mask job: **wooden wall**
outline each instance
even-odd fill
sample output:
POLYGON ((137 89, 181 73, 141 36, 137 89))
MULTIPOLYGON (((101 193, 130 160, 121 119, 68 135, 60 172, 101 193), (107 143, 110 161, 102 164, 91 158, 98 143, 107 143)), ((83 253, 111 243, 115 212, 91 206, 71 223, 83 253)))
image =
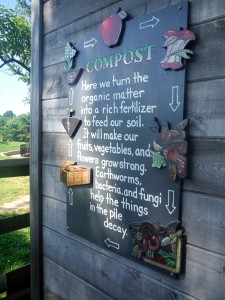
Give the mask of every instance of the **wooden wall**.
POLYGON ((185 299, 219 300, 224 299, 225 269, 225 29, 225 0, 190 0, 189 28, 197 35, 197 40, 193 48, 195 54, 188 65, 185 115, 190 119, 189 134, 190 147, 189 160, 189 174, 183 185, 182 200, 182 223, 187 233, 186 260, 183 273, 179 276, 179 280, 173 279, 159 272, 132 262, 86 241, 67 231, 66 226, 66 207, 67 189, 59 180, 59 164, 67 159, 67 138, 60 120, 66 116, 66 105, 68 88, 63 76, 64 50, 67 41, 79 39, 79 32, 98 30, 101 21, 120 7, 127 11, 132 18, 181 2, 170 0, 88 0, 84 1, 72 0, 44 0, 43 5, 43 56, 42 127, 42 223, 43 261, 44 299, 124 299, 155 299, 159 300, 178 299, 185 299))

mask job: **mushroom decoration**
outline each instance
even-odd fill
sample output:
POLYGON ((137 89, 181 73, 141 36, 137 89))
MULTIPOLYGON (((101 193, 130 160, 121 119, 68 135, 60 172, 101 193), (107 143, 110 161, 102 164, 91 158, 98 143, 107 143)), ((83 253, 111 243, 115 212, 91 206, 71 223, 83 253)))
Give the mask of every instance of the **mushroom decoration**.
POLYGON ((172 69, 177 70, 182 68, 183 67, 182 58, 184 59, 188 59, 192 58, 188 55, 194 53, 190 50, 186 49, 184 49, 187 44, 192 40, 196 39, 195 35, 192 31, 188 30, 183 30, 179 31, 173 30, 167 30, 163 35, 166 40, 163 46, 163 47, 167 47, 167 52, 165 57, 161 63, 162 67, 165 69, 172 69))

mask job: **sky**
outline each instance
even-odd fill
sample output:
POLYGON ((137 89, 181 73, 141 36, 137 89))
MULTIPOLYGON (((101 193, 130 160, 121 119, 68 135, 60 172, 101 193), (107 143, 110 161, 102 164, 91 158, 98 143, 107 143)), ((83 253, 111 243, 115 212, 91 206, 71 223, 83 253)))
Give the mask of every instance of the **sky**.
MULTIPOLYGON (((10 76, 5 73, 1 68, 0 70, 0 115, 2 115, 7 111, 11 110, 15 114, 17 115, 29 112, 30 108, 30 105, 23 102, 23 99, 29 95, 28 89, 27 85, 20 80, 18 76, 10 76)), ((16 0, 0 0, 0 4, 5 6, 9 8, 14 8, 15 4, 16 4, 16 0)))

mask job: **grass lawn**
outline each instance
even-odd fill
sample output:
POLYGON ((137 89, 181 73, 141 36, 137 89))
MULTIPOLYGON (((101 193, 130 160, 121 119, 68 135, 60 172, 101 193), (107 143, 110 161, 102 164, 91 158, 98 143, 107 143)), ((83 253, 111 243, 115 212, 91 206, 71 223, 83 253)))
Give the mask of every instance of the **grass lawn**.
MULTIPOLYGON (((30 262, 30 228, 23 229, 4 234, 1 235, 0 242, 0 275, 15 269, 24 265, 30 262)), ((18 212, 12 212, 8 213, 0 214, 0 220, 8 217, 16 216, 18 212)), ((20 213, 26 213, 28 210, 21 210, 20 213)))
MULTIPOLYGON (((0 235, 0 275, 15 269, 24 265, 30 262, 30 228, 23 229, 0 235)), ((6 203, 12 202, 21 196, 29 195, 29 176, 20 176, 22 177, 0 178, 0 206, 6 203)), ((0 142, 0 152, 5 152, 13 150, 19 150, 22 142, 0 142)), ((29 212, 29 209, 25 210, 20 210, 13 212, 0 212, 0 219, 8 218, 9 217, 24 213, 29 212)), ((4 159, 8 159, 9 157, 0 156, 0 160, 4 159)), ((0 295, 0 299, 3 297, 0 295)))
POLYGON ((0 152, 5 152, 13 150, 18 150, 20 149, 20 145, 25 143, 23 142, 0 142, 0 152))
POLYGON ((22 176, 20 177, 19 177, 0 178, 0 189, 1 193, 0 196, 0 206, 6 203, 12 202, 21 196, 29 195, 30 191, 29 190, 29 176, 22 176))
MULTIPOLYGON (((2 152, 6 152, 16 150, 20 150, 20 145, 25 143, 21 142, 0 142, 0 153, 2 152)), ((12 157, 2 156, 0 154, 0 160, 11 159, 12 159, 12 157)))

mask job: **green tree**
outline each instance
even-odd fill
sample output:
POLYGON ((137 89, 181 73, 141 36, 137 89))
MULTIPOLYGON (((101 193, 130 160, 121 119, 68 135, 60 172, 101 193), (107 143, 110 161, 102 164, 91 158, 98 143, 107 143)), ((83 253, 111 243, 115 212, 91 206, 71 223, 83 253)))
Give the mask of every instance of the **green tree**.
POLYGON ((15 114, 11 115, 5 113, 3 117, 0 117, 0 124, 2 123, 3 125, 0 130, 0 133, 4 140, 8 141, 29 142, 30 136, 30 114, 22 114, 17 117, 15 114))
POLYGON ((12 75, 18 75, 21 80, 28 84, 30 83, 30 53, 31 43, 30 39, 31 35, 30 6, 30 0, 17 0, 17 6, 13 9, 9 9, 2 5, 0 5, 0 68, 7 67, 7 71, 12 75))

